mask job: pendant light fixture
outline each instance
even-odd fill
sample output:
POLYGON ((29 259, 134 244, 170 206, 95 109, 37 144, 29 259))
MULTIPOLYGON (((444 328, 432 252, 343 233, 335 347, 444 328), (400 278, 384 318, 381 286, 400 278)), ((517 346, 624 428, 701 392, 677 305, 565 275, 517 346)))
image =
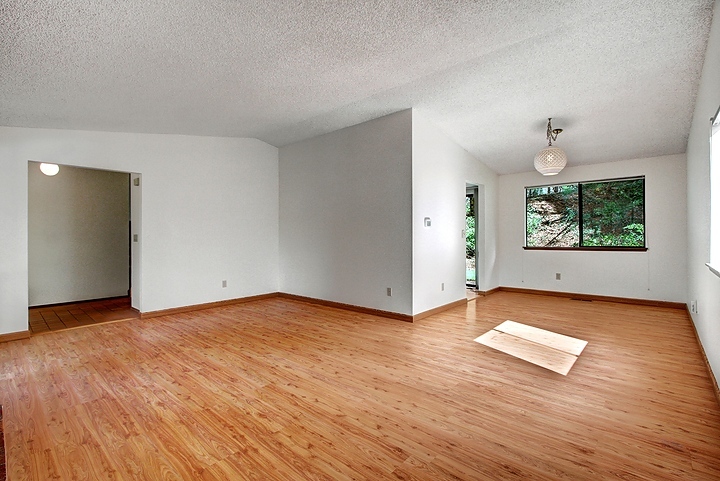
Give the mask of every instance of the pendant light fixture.
POLYGON ((551 118, 548 118, 547 131, 546 135, 548 142, 548 146, 537 153, 534 159, 534 165, 537 171, 546 176, 556 175, 567 165, 567 157, 564 151, 557 147, 552 145, 552 141, 556 140, 558 135, 564 130, 560 129, 553 129, 551 123, 551 118))

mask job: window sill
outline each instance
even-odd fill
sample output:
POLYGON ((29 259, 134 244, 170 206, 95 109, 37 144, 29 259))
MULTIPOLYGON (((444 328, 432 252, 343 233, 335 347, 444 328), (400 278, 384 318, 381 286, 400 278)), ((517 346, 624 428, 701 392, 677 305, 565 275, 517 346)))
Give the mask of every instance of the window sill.
POLYGON ((715 267, 710 264, 711 263, 706 263, 706 265, 712 273, 713 273, 717 276, 720 277, 720 267, 715 267))
POLYGON ((596 247, 530 247, 524 246, 523 249, 528 250, 562 251, 600 251, 623 252, 644 252, 649 249, 646 247, 604 247, 600 246, 596 247))

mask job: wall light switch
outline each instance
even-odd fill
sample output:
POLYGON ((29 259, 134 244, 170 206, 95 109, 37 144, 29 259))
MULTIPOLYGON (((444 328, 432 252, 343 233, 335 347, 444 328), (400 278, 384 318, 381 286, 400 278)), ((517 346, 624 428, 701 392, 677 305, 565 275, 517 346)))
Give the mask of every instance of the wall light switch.
POLYGON ((222 287, 225 288, 227 287, 227 280, 222 280, 222 287))
POLYGON ((138 236, 139 235, 135 234, 133 236, 133 242, 138 242, 138 236))
POLYGON ((424 226, 427 227, 431 227, 431 219, 429 217, 425 217, 424 220, 424 226))
POLYGON ((556 280, 561 280, 561 273, 556 273, 555 276, 556 280))
POLYGON ((387 296, 392 296, 392 288, 388 287, 387 290, 387 296))

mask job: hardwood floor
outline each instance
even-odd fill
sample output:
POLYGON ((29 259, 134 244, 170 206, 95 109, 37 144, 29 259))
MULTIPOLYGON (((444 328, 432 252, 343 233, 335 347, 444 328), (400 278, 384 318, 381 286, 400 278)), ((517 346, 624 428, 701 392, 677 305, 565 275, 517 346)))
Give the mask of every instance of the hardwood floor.
POLYGON ((132 309, 130 297, 113 298, 35 307, 29 308, 29 326, 31 334, 36 334, 113 321, 140 318, 140 313, 132 309))
POLYGON ((5 461, 6 459, 5 455, 4 442, 4 425, 2 415, 2 405, 0 405, 0 481, 6 481, 6 465, 5 461))
POLYGON ((76 329, 0 344, 0 401, 5 419, 8 480, 246 480, 385 480, 597 480, 720 480, 720 411, 685 311, 674 309, 595 302, 500 292, 412 324, 279 298, 215 309, 76 329), (567 378, 478 344, 472 340, 507 319, 590 341, 567 378))

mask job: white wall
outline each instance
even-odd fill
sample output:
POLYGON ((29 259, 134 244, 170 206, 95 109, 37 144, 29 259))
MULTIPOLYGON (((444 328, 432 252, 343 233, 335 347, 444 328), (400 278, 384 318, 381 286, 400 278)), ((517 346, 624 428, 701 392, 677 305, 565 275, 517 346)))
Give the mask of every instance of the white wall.
POLYGON ((498 176, 457 144, 418 112, 413 110, 412 125, 413 159, 412 164, 413 254, 413 315, 465 298, 465 241, 464 236, 466 183, 480 186, 479 192, 485 198, 478 201, 478 207, 485 210, 480 216, 484 218, 484 226, 478 225, 478 233, 484 232, 484 237, 477 238, 477 244, 483 263, 479 269, 478 289, 488 290, 498 286, 498 272, 496 251, 497 213, 497 190, 498 176), (424 227, 424 217, 431 218, 431 227, 424 227), (445 291, 441 290, 441 283, 445 283, 445 291))
POLYGON ((709 120, 715 113, 720 105, 720 1, 715 1, 714 16, 709 39, 687 150, 687 185, 688 199, 687 208, 688 230, 688 290, 686 299, 688 304, 695 299, 698 304, 698 313, 692 315, 697 331, 716 378, 720 375, 720 279, 711 272, 704 264, 709 261, 710 225, 709 142, 709 120))
POLYGON ((28 188, 29 304, 32 306, 127 295, 129 286, 129 231, 130 209, 129 174, 124 173, 64 166, 53 176, 46 176, 40 171, 38 163, 30 162, 28 166, 28 188))
POLYGON ((0 167, 3 183, 0 193, 0 310, 0 334, 27 330, 28 284, 28 160, 40 161, 142 174, 142 311, 151 311, 266 293, 277 291, 278 227, 278 176, 277 149, 256 139, 245 139, 38 129, 0 128, 0 167), (225 278, 229 286, 223 290, 220 282, 225 278))
POLYGON ((411 111, 404 111, 280 148, 280 290, 287 293, 410 315, 412 308, 411 157, 411 111), (392 287, 392 298, 386 295, 386 287, 392 287))
POLYGON ((499 243, 500 285, 511 287, 677 302, 685 302, 687 271, 685 254, 686 250, 686 156, 676 155, 566 168, 558 176, 544 177, 535 171, 526 173, 500 176, 500 238, 499 243), (647 252, 621 252, 524 250, 525 222, 525 187, 547 184, 598 180, 636 176, 645 175, 646 203, 646 230, 647 252), (561 281, 555 280, 555 273, 561 273, 561 281))

